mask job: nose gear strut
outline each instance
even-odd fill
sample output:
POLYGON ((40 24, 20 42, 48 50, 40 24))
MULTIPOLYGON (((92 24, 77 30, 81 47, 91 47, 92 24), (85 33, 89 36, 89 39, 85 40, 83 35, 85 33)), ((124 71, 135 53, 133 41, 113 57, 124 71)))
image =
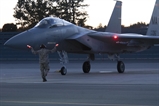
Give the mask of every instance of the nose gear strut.
POLYGON ((64 64, 63 65, 60 70, 61 74, 62 75, 66 75, 67 73, 67 69, 65 65, 65 63, 68 63, 69 62, 67 52, 62 50, 63 51, 57 51, 60 58, 60 63, 64 64))

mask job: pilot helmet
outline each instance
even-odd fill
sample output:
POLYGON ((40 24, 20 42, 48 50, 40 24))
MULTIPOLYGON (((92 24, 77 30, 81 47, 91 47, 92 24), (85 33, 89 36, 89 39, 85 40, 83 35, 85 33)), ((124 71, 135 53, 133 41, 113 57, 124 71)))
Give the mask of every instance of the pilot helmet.
POLYGON ((41 44, 40 47, 40 49, 45 48, 47 47, 43 44, 41 44))

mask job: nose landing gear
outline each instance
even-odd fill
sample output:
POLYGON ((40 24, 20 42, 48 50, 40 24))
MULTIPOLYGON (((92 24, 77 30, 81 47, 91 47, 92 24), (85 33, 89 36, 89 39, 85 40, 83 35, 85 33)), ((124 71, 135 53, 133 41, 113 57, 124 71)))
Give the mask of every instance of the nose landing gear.
POLYGON ((66 75, 67 73, 67 68, 65 66, 61 67, 61 71, 60 69, 61 75, 66 75))
POLYGON ((61 68, 60 73, 61 71, 61 75, 66 75, 67 73, 67 69, 64 64, 66 63, 68 63, 68 59, 67 52, 63 51, 57 51, 59 55, 60 59, 60 63, 62 63, 63 65, 61 68))

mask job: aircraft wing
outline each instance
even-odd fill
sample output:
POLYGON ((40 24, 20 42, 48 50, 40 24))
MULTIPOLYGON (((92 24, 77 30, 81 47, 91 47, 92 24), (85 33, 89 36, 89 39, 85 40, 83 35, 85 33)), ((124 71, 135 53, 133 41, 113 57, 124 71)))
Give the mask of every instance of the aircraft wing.
POLYGON ((127 46, 134 46, 146 44, 145 45, 147 44, 150 45, 159 44, 159 36, 150 36, 146 35, 134 34, 128 34, 130 33, 126 34, 119 34, 111 33, 103 32, 99 33, 97 32, 95 33, 91 33, 89 36, 93 38, 101 41, 106 42, 112 44, 110 43, 123 44, 127 44, 127 46))

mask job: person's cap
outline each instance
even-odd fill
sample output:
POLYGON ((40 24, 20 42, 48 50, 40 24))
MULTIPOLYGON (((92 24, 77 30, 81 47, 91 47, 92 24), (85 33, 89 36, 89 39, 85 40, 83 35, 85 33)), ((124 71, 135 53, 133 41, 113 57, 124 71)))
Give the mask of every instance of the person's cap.
POLYGON ((41 47, 39 48, 45 48, 47 47, 43 44, 39 46, 41 47))

